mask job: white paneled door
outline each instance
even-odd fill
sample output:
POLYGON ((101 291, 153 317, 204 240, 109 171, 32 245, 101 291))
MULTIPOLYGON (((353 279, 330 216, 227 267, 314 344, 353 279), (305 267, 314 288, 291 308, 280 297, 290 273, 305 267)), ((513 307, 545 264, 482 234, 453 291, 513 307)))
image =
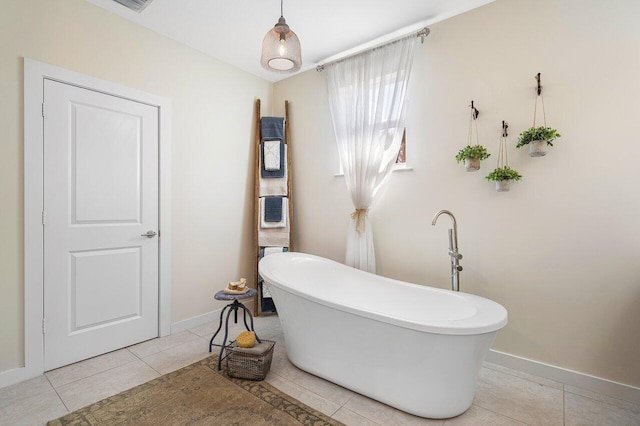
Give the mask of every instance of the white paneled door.
POLYGON ((49 370, 158 336, 158 108, 137 102, 55 81, 45 79, 43 112, 44 120, 44 344, 45 370, 49 370))

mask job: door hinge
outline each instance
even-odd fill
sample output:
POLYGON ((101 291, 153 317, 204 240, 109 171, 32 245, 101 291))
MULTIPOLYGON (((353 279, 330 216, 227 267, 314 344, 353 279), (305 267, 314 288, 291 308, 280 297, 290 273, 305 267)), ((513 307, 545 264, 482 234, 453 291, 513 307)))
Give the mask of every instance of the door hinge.
POLYGON ((42 333, 45 334, 46 332, 46 323, 44 318, 43 317, 42 324, 42 333))
POLYGON ((45 211, 42 211, 42 225, 46 225, 46 215, 45 211))
POLYGON ((42 117, 44 118, 46 115, 46 105, 43 101, 42 106, 42 117))

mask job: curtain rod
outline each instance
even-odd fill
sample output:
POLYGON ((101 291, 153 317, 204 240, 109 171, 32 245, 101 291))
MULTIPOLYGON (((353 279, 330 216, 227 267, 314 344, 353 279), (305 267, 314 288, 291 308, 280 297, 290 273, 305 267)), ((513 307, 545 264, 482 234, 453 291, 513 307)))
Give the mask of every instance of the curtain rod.
MULTIPOLYGON (((343 58, 338 59, 316 66, 316 72, 322 72, 325 66, 341 61, 345 59, 362 53, 368 51, 373 50, 392 43, 405 37, 399 37, 368 49, 365 49, 359 52, 349 55, 348 55, 343 58)), ((427 27, 425 27, 416 32, 416 37, 419 37, 421 39, 421 43, 424 43, 424 39, 430 34, 430 29, 427 27)))

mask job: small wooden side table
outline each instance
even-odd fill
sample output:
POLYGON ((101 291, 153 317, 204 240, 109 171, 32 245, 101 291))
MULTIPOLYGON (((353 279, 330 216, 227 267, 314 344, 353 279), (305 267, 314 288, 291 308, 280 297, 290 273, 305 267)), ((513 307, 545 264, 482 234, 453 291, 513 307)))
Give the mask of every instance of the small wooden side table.
MULTIPOLYGON (((243 319, 246 330, 255 332, 253 322, 253 317, 250 310, 243 305, 239 300, 252 298, 257 295, 257 291, 254 289, 249 289, 246 293, 240 294, 227 294, 222 290, 217 292, 214 297, 217 300, 233 301, 222 309, 220 316, 220 321, 219 326, 210 341, 209 352, 212 352, 213 346, 220 346, 220 352, 218 360, 218 370, 221 370, 221 363, 223 359, 224 351, 227 345, 228 331, 228 325, 231 312, 234 312, 234 321, 237 325, 238 319, 238 309, 243 309, 243 319), (213 343, 215 338, 221 330, 223 322, 223 317, 226 310, 227 312, 225 323, 225 329, 224 338, 221 345, 215 344, 213 343), (250 320, 250 327, 247 321, 247 313, 250 320)), ((256 333, 256 339, 259 343, 261 342, 256 333)))

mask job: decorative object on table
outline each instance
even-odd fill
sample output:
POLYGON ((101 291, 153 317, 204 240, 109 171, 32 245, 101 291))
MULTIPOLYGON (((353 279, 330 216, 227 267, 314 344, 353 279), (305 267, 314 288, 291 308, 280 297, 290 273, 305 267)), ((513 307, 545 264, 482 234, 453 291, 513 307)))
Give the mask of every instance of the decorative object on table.
POLYGON ((251 348, 255 345, 256 341, 256 336, 254 332, 248 331, 243 331, 237 336, 236 341, 237 346, 243 348, 251 348))
POLYGON ((553 141, 561 136, 556 129, 547 126, 543 92, 541 82, 541 75, 539 72, 535 77, 537 84, 536 92, 537 92, 534 108, 533 123, 532 127, 520 133, 516 147, 519 148, 529 144, 529 156, 536 157, 545 156, 548 151, 548 146, 553 146, 553 141), (536 127, 537 109, 538 97, 541 101, 543 120, 544 125, 536 127))
POLYGON ((474 105, 474 101, 472 100, 470 105, 470 113, 467 146, 459 151, 455 158, 458 164, 463 161, 467 172, 476 171, 480 169, 480 161, 488 158, 490 155, 484 146, 480 145, 479 140, 479 134, 477 124, 477 120, 479 112, 474 105), (474 127, 475 129, 475 138, 476 144, 472 146, 473 134, 474 127))
POLYGON ((263 40, 261 57, 260 62, 263 68, 269 71, 281 73, 290 73, 300 70, 302 63, 300 42, 296 34, 289 28, 283 15, 283 0, 281 0, 281 15, 274 27, 268 31, 263 40))
POLYGON ((244 294, 249 291, 249 287, 247 287, 247 282, 246 278, 240 278, 240 281, 236 282, 229 282, 227 286, 223 291, 226 294, 244 294))
POLYGON ((502 131, 499 144, 499 151, 497 167, 485 177, 487 180, 495 182, 495 188, 497 192, 506 192, 510 190, 510 183, 513 181, 518 181, 522 179, 522 177, 516 170, 512 169, 508 166, 507 147, 506 139, 508 136, 508 123, 502 120, 502 131))
POLYGON ((248 380, 264 380, 270 369, 275 342, 264 340, 250 348, 242 348, 235 342, 226 348, 227 354, 226 358, 227 364, 227 372, 230 377, 238 378, 248 380))
POLYGON ((48 422, 50 426, 99 424, 103 425, 130 424, 162 425, 173 424, 254 425, 277 424, 283 426, 323 425, 330 426, 345 426, 340 422, 333 419, 308 406, 274 387, 265 381, 251 381, 229 377, 225 371, 216 371, 216 365, 218 360, 216 356, 211 356, 110 397, 86 406, 55 420, 48 422), (242 401, 239 405, 234 407, 231 401, 242 401))

